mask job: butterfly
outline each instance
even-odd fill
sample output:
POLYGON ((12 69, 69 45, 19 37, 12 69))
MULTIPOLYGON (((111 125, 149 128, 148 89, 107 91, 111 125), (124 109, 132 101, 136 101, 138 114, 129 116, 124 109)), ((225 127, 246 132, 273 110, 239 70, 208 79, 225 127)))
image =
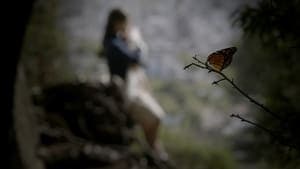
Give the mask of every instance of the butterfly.
POLYGON ((227 67, 231 64, 234 53, 238 50, 237 49, 236 47, 229 47, 231 48, 227 48, 219 50, 210 54, 207 59, 206 64, 213 68, 213 69, 217 71, 221 71, 227 67))

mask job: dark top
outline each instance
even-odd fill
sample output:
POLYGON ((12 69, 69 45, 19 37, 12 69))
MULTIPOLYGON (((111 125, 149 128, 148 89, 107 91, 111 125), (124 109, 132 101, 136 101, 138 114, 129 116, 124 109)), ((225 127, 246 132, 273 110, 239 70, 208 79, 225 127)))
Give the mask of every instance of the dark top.
POLYGON ((105 40, 103 45, 104 47, 104 53, 107 58, 109 69, 111 75, 117 75, 121 77, 121 78, 125 80, 126 74, 128 69, 131 64, 138 63, 139 65, 141 53, 140 49, 132 50, 129 47, 127 42, 120 38, 115 36, 116 37, 112 37, 105 40))

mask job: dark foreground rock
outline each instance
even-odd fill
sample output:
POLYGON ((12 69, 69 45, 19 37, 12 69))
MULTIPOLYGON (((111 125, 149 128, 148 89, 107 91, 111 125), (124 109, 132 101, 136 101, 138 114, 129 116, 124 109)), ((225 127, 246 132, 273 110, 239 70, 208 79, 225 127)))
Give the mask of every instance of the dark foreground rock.
POLYGON ((53 169, 93 169, 97 168, 114 169, 153 169, 168 169, 174 168, 168 162, 164 162, 154 156, 141 145, 135 137, 133 130, 134 125, 131 119, 127 116, 123 106, 123 98, 118 88, 101 84, 94 85, 88 84, 61 84, 43 90, 40 94, 32 96, 35 104, 42 107, 44 111, 38 119, 39 133, 39 138, 40 142, 37 153, 45 164, 46 168, 53 169))

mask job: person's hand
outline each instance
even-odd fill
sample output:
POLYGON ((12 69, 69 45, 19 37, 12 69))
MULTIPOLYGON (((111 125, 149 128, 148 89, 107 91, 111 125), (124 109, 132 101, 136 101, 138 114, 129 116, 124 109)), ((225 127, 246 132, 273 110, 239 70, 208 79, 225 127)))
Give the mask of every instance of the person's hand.
POLYGON ((137 63, 131 63, 129 67, 132 69, 136 69, 140 67, 141 66, 137 63))
POLYGON ((124 30, 120 31, 116 34, 121 38, 121 39, 125 41, 129 41, 129 36, 128 31, 124 30))

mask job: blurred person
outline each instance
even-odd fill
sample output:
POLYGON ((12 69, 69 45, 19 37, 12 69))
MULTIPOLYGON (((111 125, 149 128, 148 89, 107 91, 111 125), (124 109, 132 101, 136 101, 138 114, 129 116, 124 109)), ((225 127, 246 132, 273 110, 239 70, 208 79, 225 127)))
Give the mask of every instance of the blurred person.
POLYGON ((103 52, 107 59, 110 75, 110 80, 112 84, 117 84, 124 93, 125 101, 127 110, 132 119, 142 127, 147 142, 151 149, 161 158, 167 160, 167 155, 157 140, 157 136, 161 120, 165 113, 163 110, 151 94, 150 91, 148 80, 143 67, 144 65, 142 56, 146 56, 147 52, 147 48, 137 27, 129 26, 127 16, 121 9, 112 9, 108 17, 106 28, 103 40, 103 52))

